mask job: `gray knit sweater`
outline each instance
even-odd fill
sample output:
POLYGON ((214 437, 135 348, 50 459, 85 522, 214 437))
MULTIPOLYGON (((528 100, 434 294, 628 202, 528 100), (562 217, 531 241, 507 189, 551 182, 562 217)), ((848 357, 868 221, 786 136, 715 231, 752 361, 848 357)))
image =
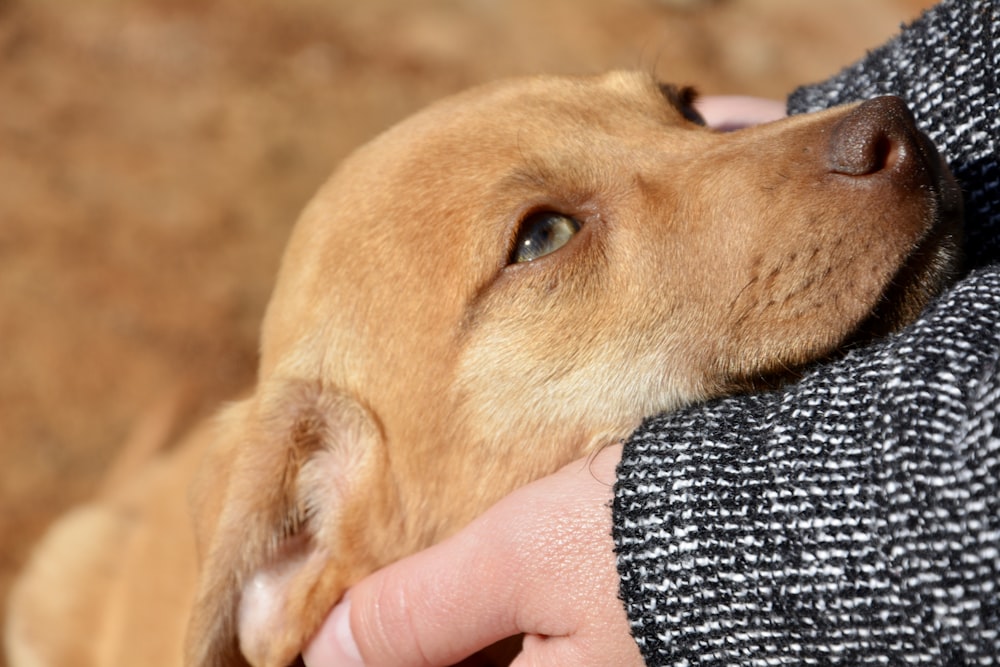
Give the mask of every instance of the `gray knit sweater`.
POLYGON ((826 83, 798 90, 789 101, 790 112, 802 112, 891 92, 907 99, 918 121, 946 156, 966 195, 968 274, 903 332, 811 371, 799 382, 776 392, 725 399, 649 420, 626 442, 612 506, 622 598, 636 639, 648 665, 919 664, 923 665, 1000 664, 1000 381, 1000 172, 996 150, 1000 137, 1000 0, 946 0, 902 32, 901 36, 826 83))

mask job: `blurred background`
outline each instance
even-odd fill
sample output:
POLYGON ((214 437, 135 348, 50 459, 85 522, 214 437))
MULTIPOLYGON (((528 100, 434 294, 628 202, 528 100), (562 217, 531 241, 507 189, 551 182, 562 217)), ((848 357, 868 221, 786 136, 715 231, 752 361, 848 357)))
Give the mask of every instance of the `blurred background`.
POLYGON ((496 77, 538 72, 595 73, 612 68, 640 68, 709 93, 746 93, 782 98, 797 85, 822 79, 874 48, 932 3, 927 0, 614 0, 42 0, 0 0, 0 597, 49 521, 69 506, 96 493, 123 440, 177 433, 253 383, 258 327, 286 237, 300 208, 344 154, 396 120, 438 97, 496 77))

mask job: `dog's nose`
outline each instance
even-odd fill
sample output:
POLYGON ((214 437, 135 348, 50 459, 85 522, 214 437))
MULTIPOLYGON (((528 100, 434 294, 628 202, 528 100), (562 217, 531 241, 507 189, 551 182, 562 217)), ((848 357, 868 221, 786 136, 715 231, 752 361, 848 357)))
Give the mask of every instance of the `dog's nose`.
POLYGON ((864 102, 851 111, 833 130, 829 150, 828 166, 831 172, 858 177, 873 175, 888 170, 898 171, 915 168, 919 163, 919 134, 913 117, 903 100, 894 96, 884 96, 864 102))

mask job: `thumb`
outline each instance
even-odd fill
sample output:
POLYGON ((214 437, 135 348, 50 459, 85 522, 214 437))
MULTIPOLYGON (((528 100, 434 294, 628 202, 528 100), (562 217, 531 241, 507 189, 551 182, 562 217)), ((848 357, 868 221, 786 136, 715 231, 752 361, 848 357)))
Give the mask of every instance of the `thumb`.
POLYGON ((306 667, 320 666, 325 667, 363 667, 363 661, 350 627, 350 612, 351 606, 349 597, 345 597, 328 616, 320 630, 302 654, 306 667))
MULTIPOLYGON (((519 632, 514 614, 516 589, 510 565, 483 552, 506 553, 510 559, 510 552, 502 547, 481 549, 483 541, 478 524, 441 543, 380 570, 356 585, 329 616, 303 655, 307 667, 342 667, 391 665, 397 667, 424 667, 455 664, 484 647, 519 632)), ((496 541, 496 532, 489 539, 496 541)))

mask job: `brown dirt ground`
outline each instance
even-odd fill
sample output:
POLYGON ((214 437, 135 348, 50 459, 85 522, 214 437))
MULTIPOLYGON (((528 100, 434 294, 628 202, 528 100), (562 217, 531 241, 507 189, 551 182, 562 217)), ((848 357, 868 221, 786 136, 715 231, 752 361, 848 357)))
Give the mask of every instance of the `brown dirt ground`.
POLYGON ((172 426, 177 431, 253 381, 257 330, 286 234, 300 207, 344 153, 389 124, 438 96, 499 76, 536 72, 595 72, 620 67, 654 69, 664 79, 695 84, 706 93, 741 92, 781 97, 795 85, 823 78, 875 46, 929 4, 929 0, 845 0, 835 3, 788 0, 513 0, 506 2, 483 0, 274 0, 0 0, 0 491, 0 597, 50 519, 96 490, 118 447, 172 396, 181 396, 183 408, 172 426))

